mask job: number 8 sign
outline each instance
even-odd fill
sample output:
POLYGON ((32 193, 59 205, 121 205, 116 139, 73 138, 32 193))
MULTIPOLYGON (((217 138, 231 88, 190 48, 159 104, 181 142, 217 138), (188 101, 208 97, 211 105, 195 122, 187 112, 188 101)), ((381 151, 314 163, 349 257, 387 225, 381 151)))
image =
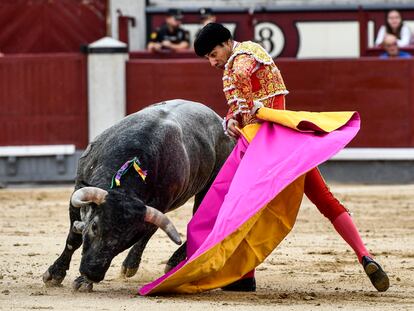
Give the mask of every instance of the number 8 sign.
POLYGON ((276 24, 268 22, 262 22, 255 25, 254 34, 254 38, 255 42, 261 44, 270 55, 273 58, 277 57, 282 51, 285 45, 285 40, 284 35, 282 31, 276 24))

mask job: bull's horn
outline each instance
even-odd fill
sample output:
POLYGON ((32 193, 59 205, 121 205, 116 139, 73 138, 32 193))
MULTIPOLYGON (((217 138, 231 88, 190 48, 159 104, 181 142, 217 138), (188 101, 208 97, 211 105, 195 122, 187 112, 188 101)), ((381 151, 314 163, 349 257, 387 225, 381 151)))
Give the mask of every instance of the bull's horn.
POLYGON ((92 202, 97 204, 98 205, 104 202, 105 202, 105 197, 107 196, 108 192, 102 189, 95 187, 84 187, 79 189, 72 194, 71 201, 72 206, 79 208, 88 204, 92 202))
POLYGON ((168 217, 163 214, 163 213, 152 207, 148 206, 146 206, 146 208, 145 221, 153 224, 160 228, 169 236, 172 241, 179 245, 183 244, 182 243, 180 236, 173 224, 169 219, 168 217))

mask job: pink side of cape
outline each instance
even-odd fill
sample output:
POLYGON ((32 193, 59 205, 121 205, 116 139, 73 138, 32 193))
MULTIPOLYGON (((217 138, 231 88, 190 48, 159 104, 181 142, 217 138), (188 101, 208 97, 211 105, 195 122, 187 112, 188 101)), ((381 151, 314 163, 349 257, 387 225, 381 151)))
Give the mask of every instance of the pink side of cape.
POLYGON ((300 176, 330 158, 345 146, 358 133, 360 121, 358 114, 354 114, 351 120, 340 129, 329 133, 301 133, 274 123, 267 122, 263 124, 250 145, 244 138, 239 139, 238 143, 225 163, 196 213, 188 225, 187 232, 187 259, 183 261, 176 267, 158 279, 142 287, 139 292, 142 296, 148 294, 155 288, 187 263, 197 259, 201 255, 219 243, 236 230, 276 196, 287 186, 300 176))

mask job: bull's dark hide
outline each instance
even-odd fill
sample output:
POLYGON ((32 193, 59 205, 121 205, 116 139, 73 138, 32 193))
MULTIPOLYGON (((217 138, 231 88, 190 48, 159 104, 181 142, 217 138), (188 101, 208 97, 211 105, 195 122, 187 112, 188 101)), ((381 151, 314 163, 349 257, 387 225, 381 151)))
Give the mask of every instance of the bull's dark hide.
MULTIPOLYGON (((165 213, 181 206, 190 198, 195 196, 194 208, 196 209, 234 145, 233 141, 223 133, 220 117, 208 107, 198 103, 182 100, 173 100, 151 106, 128 116, 99 135, 87 148, 79 161, 75 186, 75 190, 88 186, 97 187, 108 192, 103 203, 97 204, 92 202, 80 208, 70 205, 70 229, 63 253, 44 274, 43 279, 48 284, 60 284, 66 275, 73 252, 83 244, 83 249, 80 270, 81 276, 75 282, 75 288, 83 287, 90 289, 93 282, 98 282, 102 280, 113 258, 121 252, 133 246, 123 264, 123 273, 129 277, 136 273, 146 244, 157 228, 154 224, 145 221, 146 205, 151 206, 165 213), (121 178, 121 183, 119 187, 110 188, 113 176, 123 164, 134 157, 138 157, 142 169, 148 171, 145 183, 134 169, 129 169, 121 178), (75 230, 71 230, 76 220, 75 230)), ((174 265, 185 257, 185 244, 170 258, 169 265, 174 265)))

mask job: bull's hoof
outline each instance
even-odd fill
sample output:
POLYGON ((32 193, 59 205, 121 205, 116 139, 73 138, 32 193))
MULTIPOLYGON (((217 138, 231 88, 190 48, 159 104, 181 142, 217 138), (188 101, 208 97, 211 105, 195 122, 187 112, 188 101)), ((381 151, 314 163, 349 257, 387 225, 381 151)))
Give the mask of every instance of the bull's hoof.
POLYGON ((137 273, 138 269, 138 267, 134 268, 128 268, 123 265, 122 264, 121 271, 121 275, 127 278, 129 278, 133 276, 137 273))
POLYGON ((79 276, 74 280, 72 284, 72 288, 74 291, 85 292, 92 292, 93 288, 93 282, 89 280, 86 276, 79 276))
POLYGON ((50 268, 43 274, 42 278, 44 283, 47 287, 54 287, 61 286, 61 284, 63 280, 65 277, 65 275, 61 276, 52 275, 49 270, 50 268))

